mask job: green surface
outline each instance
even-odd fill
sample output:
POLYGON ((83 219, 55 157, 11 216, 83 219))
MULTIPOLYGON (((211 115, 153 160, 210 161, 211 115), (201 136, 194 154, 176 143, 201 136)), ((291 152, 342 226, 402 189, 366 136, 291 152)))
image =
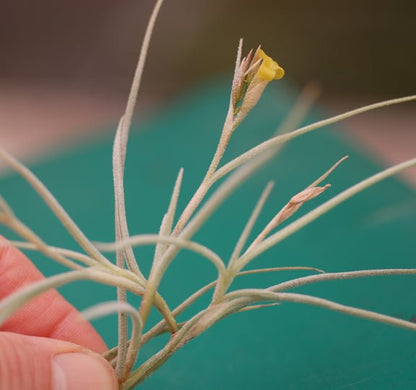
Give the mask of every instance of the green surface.
MULTIPOLYGON (((145 389, 416 389, 416 333, 316 308, 293 304, 285 304, 278 307, 242 313, 226 319, 186 346, 141 386, 145 389)), ((250 267, 298 265, 309 265, 332 271, 388 267, 415 267, 416 194, 395 179, 390 179, 357 196, 283 242, 256 260, 250 267)), ((184 206, 204 173, 217 140, 227 104, 228 84, 215 84, 194 92, 133 132, 129 148, 126 173, 126 199, 131 233, 156 232, 167 203, 178 169, 183 165, 185 173, 179 208, 184 206)), ((296 139, 283 153, 233 195, 194 239, 209 246, 223 257, 229 256, 242 227, 263 187, 272 178, 276 185, 256 228, 255 233, 293 195, 323 173, 335 161, 347 153, 352 157, 329 178, 332 188, 304 208, 299 215, 354 183, 381 169, 328 129, 296 139)), ((113 204, 111 166, 111 138, 107 137, 62 153, 54 158, 32 167, 89 237, 95 240, 113 240, 113 204)), ((368 279, 327 282, 297 290, 406 319, 414 319, 416 312, 415 278, 410 276, 393 276, 368 279)), ((24 181, 14 174, 0 180, 0 191, 22 219, 51 244, 76 248, 54 217, 24 181)), ((225 160, 269 137, 295 98, 283 82, 278 90, 269 92, 233 137, 225 160)), ((216 275, 210 263, 184 252, 173 264, 162 284, 162 292, 172 307, 216 275)), ((99 301, 115 299, 114 289, 80 281, 59 290, 81 310, 99 301)), ((238 286, 265 286, 306 272, 293 272, 241 278, 238 286)), ((97 327, 111 347, 116 343, 116 320, 114 316, 97 322, 97 327)), ((49 275, 62 269, 40 255, 30 254, 40 269, 49 275)), ((136 250, 145 270, 149 268, 149 257, 153 250, 149 247, 136 250)), ((163 344, 157 340, 141 353, 141 361, 163 344)), ((153 321, 159 317, 153 312, 153 321)))

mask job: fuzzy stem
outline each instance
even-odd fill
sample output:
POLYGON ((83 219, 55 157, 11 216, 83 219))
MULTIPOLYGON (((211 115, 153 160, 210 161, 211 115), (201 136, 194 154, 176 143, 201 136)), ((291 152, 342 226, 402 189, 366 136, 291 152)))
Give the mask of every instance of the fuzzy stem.
POLYGON ((345 272, 327 273, 316 275, 311 275, 294 279, 269 287, 268 290, 275 292, 280 292, 306 285, 325 281, 340 280, 350 279, 379 276, 398 275, 412 275, 416 274, 416 269, 372 269, 368 270, 350 271, 345 272))
POLYGON ((347 112, 312 124, 286 134, 276 136, 260 144, 239 156, 217 170, 215 174, 212 178, 213 181, 217 181, 225 175, 252 158, 261 154, 283 143, 302 135, 328 125, 344 120, 356 115, 383 107, 387 106, 416 100, 416 95, 388 100, 362 107, 347 112))
POLYGON ((215 152, 204 178, 196 191, 182 213, 173 231, 173 235, 177 236, 182 230, 198 206, 201 202, 212 185, 211 179, 215 172, 225 151, 231 136, 234 129, 233 118, 233 109, 231 103, 229 107, 223 127, 222 133, 215 152))
MULTIPOLYGON (((157 0, 155 4, 147 26, 141 48, 138 62, 130 91, 124 116, 121 122, 115 138, 113 163, 114 181, 115 203, 115 226, 117 239, 124 239, 129 237, 127 221, 125 210, 124 187, 124 169, 126 152, 129 133, 139 90, 152 34, 158 14, 164 0, 157 0)), ((119 312, 119 344, 121 349, 117 362, 116 370, 119 378, 123 375, 124 369, 124 364, 127 352, 127 320, 125 314, 119 312)), ((127 247, 116 254, 117 265, 122 268, 126 259, 134 272, 143 277, 136 260, 132 249, 127 247)), ((126 301, 126 292, 121 288, 117 288, 117 299, 122 302, 126 301)))
POLYGON ((238 270, 242 269, 253 259, 262 253, 310 223, 333 208, 365 189, 402 171, 408 168, 416 165, 416 158, 414 158, 386 169, 362 181, 347 189, 290 224, 265 240, 250 251, 243 255, 238 261, 238 270))
POLYGON ((0 156, 3 160, 26 180, 42 198, 66 229, 84 250, 99 263, 106 264, 110 263, 93 245, 71 218, 68 214, 42 182, 26 167, 7 152, 0 147, 0 156))

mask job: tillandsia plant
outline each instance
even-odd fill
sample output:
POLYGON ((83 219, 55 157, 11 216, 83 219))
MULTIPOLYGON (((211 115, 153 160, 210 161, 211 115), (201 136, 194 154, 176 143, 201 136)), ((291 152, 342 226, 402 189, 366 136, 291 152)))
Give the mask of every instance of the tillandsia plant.
POLYGON ((416 323, 305 294, 289 292, 296 287, 328 280, 395 275, 416 274, 416 269, 375 269, 340 272, 325 272, 317 268, 292 266, 246 270, 252 260, 341 203, 369 187, 416 164, 416 157, 384 170, 354 185, 279 230, 282 222, 292 217, 303 204, 317 197, 331 185, 323 183, 334 169, 348 157, 343 157, 302 191, 294 195, 270 220, 261 230, 254 240, 248 242, 259 215, 272 189, 272 183, 267 184, 245 225, 229 259, 222 258, 212 250, 191 240, 193 236, 231 193, 278 152, 282 145, 290 140, 328 125, 371 110, 416 99, 416 95, 385 101, 356 109, 300 128, 296 128, 313 101, 310 91, 303 94, 275 136, 263 142, 228 162, 221 164, 228 142, 236 129, 257 103, 268 83, 284 76, 284 69, 260 48, 242 58, 242 41, 239 42, 228 110, 218 144, 206 173, 191 199, 177 218, 177 207, 184 170, 179 170, 166 213, 162 220, 158 234, 129 235, 124 196, 124 170, 128 137, 150 40, 157 15, 164 0, 157 0, 146 31, 125 112, 119 123, 113 146, 113 166, 116 240, 112 243, 99 243, 90 241, 39 179, 6 151, 0 148, 0 157, 23 177, 39 194, 84 251, 80 252, 52 246, 39 236, 20 220, 4 199, 0 197, 0 222, 25 240, 11 242, 14 246, 39 252, 72 270, 52 276, 23 288, 0 302, 0 325, 4 322, 25 303, 46 291, 77 280, 91 280, 117 287, 117 301, 104 303, 83 312, 88 319, 118 312, 118 345, 104 354, 115 369, 122 389, 131 389, 145 379, 189 341, 200 335, 217 322, 234 313, 289 302, 313 305, 407 329, 416 330, 416 323), (171 263, 183 248, 204 256, 217 269, 218 279, 202 287, 173 309, 169 306, 169 297, 163 297, 159 291, 159 286, 171 263), (288 280, 267 288, 235 289, 232 283, 241 275, 278 272, 286 270, 308 270, 311 275, 288 280), (155 246, 150 275, 143 274, 132 247, 151 244, 155 246), (149 341, 164 333, 171 334, 166 344, 155 354, 144 361, 138 359, 139 353, 149 341), (188 309, 197 299, 211 291, 213 295, 207 307, 182 322, 177 322, 177 317, 188 309), (136 308, 127 303, 127 291, 142 297, 140 307, 136 308), (155 324, 149 324, 149 314, 153 306, 161 314, 161 321, 155 324), (111 251, 116 252, 116 264, 112 263, 103 253, 111 251), (208 195, 213 186, 226 175, 225 180, 208 195), (131 317, 132 325, 129 333, 127 316, 131 317))

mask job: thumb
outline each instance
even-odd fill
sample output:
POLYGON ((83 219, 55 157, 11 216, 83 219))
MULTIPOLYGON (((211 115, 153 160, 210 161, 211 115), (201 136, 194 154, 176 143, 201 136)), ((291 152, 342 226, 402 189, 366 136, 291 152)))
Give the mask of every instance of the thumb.
POLYGON ((113 369, 103 357, 78 345, 59 340, 23 335, 7 332, 0 332, 0 389, 19 390, 118 390, 118 383, 113 369))

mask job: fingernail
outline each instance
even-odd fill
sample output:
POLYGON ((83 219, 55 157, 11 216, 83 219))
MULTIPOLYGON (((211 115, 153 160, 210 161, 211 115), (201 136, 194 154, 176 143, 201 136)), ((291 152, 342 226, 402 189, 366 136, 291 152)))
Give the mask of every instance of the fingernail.
POLYGON ((109 364, 101 356, 85 353, 65 353, 57 355, 53 358, 52 372, 53 390, 114 390, 118 389, 117 381, 113 370, 109 364))

